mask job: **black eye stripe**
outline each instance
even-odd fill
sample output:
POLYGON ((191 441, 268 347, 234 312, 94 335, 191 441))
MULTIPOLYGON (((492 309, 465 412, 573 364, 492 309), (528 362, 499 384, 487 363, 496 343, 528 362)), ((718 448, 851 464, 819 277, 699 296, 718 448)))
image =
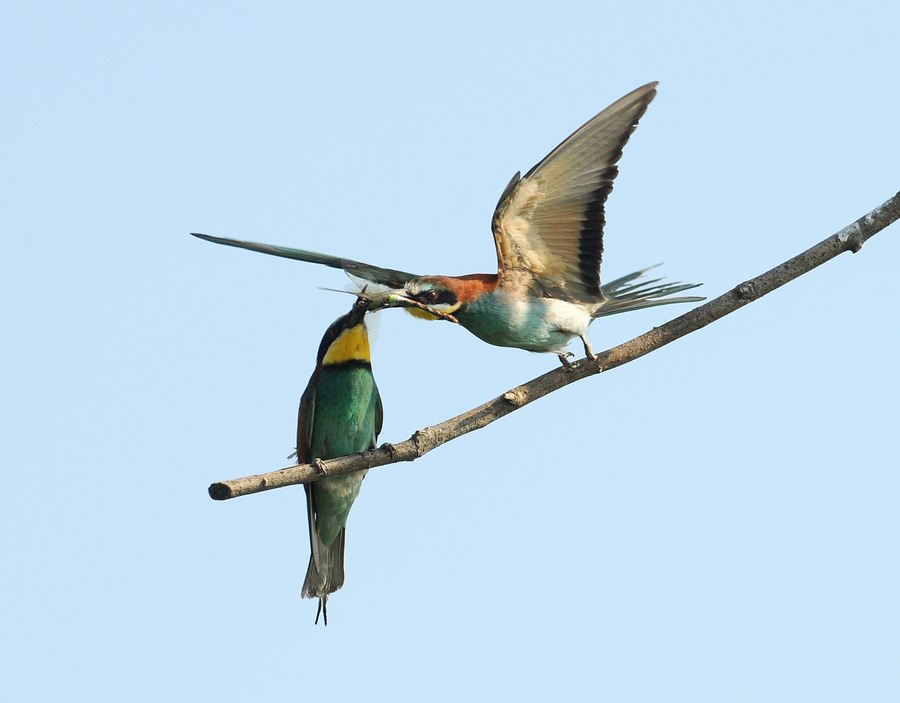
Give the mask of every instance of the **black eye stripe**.
POLYGON ((457 301, 456 296, 453 291, 444 289, 430 289, 417 294, 414 298, 420 302, 431 305, 439 304, 454 305, 457 301))

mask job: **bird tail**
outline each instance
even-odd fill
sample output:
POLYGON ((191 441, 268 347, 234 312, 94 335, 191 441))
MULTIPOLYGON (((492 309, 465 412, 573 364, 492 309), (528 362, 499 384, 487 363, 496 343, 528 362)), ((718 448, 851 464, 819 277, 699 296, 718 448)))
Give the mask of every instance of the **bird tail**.
POLYGON ((344 562, 345 528, 340 531, 333 544, 327 546, 323 544, 316 533, 315 539, 319 542, 317 552, 311 555, 306 576, 301 591, 301 596, 305 598, 322 598, 340 589, 344 582, 344 562))
POLYGON ((301 590, 301 598, 319 598, 319 608, 314 622, 318 623, 320 613, 324 616, 324 623, 327 627, 327 601, 328 595, 340 589, 344 583, 344 557, 346 528, 341 529, 331 544, 327 545, 323 542, 316 526, 312 498, 308 492, 307 499, 311 553, 308 568, 301 590))
POLYGON ((319 615, 324 613, 324 623, 327 627, 327 600, 329 595, 342 587, 344 582, 344 561, 345 529, 342 529, 331 545, 324 545, 316 534, 313 538, 318 541, 318 549, 311 555, 305 579, 301 591, 301 597, 306 598, 318 598, 320 602, 315 622, 318 623, 319 615))
POLYGON ((629 311, 662 305, 703 301, 705 297, 697 296, 668 297, 696 287, 702 284, 661 283, 662 279, 638 280, 656 266, 652 266, 632 273, 601 286, 601 291, 604 299, 592 313, 595 318, 629 311))

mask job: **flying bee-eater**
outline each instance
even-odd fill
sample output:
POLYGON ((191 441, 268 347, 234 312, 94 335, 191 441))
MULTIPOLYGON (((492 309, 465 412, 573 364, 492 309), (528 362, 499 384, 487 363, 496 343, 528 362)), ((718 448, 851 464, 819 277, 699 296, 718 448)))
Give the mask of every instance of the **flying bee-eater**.
MULTIPOLYGON (((382 426, 382 403, 372 372, 369 341, 364 318, 371 304, 369 299, 361 297, 349 312, 330 325, 319 346, 315 369, 300 401, 297 435, 297 458, 299 463, 344 456, 373 448, 382 426)), ((346 524, 350 509, 359 492, 366 470, 305 483, 311 554, 301 596, 319 599, 316 624, 321 613, 327 626, 327 600, 329 595, 342 587, 344 582, 344 556, 346 524)))
POLYGON ((587 358, 595 358, 587 336, 589 324, 598 317, 665 304, 699 301, 702 296, 670 297, 700 284, 660 283, 660 279, 641 280, 648 268, 601 285, 600 267, 603 250, 604 206, 618 171, 617 163, 628 140, 656 93, 655 81, 627 94, 584 124, 523 176, 517 172, 504 189, 493 214, 492 227, 498 262, 498 273, 457 276, 424 276, 303 250, 198 234, 194 235, 213 242, 343 269, 353 278, 390 288, 394 294, 390 307, 406 307, 419 318, 434 319, 422 306, 451 315, 464 327, 489 344, 557 354, 564 365, 568 366, 566 347, 575 336, 582 340, 587 358))

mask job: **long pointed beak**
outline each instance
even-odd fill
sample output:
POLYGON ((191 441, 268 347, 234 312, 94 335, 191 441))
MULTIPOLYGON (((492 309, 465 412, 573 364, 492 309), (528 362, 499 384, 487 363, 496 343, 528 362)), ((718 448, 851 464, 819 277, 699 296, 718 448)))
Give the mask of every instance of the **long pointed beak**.
POLYGON ((458 320, 454 316, 412 299, 406 296, 401 289, 394 289, 370 294, 364 290, 356 294, 360 299, 368 301, 367 306, 368 311, 373 312, 383 309, 392 307, 415 308, 422 310, 438 318, 457 324, 458 320))

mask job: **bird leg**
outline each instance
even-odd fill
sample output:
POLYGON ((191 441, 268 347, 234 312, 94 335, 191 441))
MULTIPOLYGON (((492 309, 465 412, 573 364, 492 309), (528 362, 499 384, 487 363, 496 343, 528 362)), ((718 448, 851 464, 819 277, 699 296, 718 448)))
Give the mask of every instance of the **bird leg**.
POLYGON ((571 352, 566 352, 564 353, 558 353, 558 356, 565 370, 570 370, 574 367, 568 359, 570 357, 574 357, 574 354, 571 352))
POLYGON ((583 344, 585 352, 587 358, 591 360, 596 360, 596 356, 592 350, 592 348, 586 336, 581 334, 580 338, 583 344))

